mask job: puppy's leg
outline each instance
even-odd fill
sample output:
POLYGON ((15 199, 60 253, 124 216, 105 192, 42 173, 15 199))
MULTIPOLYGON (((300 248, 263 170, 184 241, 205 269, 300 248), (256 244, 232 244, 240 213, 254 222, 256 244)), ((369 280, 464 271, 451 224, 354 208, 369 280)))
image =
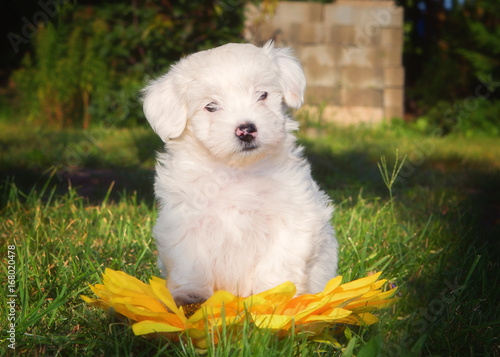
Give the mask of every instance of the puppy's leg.
POLYGON ((328 225, 320 234, 320 238, 315 241, 320 243, 316 248, 314 258, 309 262, 307 270, 308 270, 308 292, 314 294, 322 291, 325 287, 329 280, 335 277, 337 272, 338 256, 338 243, 334 235, 333 229, 328 225))
POLYGON ((204 242, 198 238, 200 227, 192 227, 187 223, 193 220, 186 219, 184 215, 170 207, 160 211, 153 233, 156 240, 158 253, 158 265, 167 281, 167 287, 178 305, 194 303, 206 300, 213 295, 213 276, 209 257, 206 253, 206 248, 199 242, 204 242))

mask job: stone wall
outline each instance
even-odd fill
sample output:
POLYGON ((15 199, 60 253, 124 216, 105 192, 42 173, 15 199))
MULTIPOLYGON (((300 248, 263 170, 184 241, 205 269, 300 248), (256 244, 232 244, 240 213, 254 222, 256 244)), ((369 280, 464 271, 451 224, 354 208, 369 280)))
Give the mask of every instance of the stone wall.
POLYGON ((402 64, 403 36, 403 9, 395 6, 393 1, 367 0, 338 0, 332 4, 325 4, 310 2, 280 2, 272 17, 263 15, 259 8, 251 7, 247 9, 246 37, 250 42, 261 45, 271 38, 280 46, 290 46, 294 48, 303 66, 307 78, 306 106, 318 105, 324 109, 323 114, 325 119, 343 123, 378 122, 386 118, 403 117, 404 71, 402 64))

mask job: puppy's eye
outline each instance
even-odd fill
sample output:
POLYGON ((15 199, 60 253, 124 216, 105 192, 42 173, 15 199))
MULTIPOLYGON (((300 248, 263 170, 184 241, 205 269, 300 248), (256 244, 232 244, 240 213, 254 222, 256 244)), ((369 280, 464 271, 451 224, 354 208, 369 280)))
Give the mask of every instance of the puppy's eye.
POLYGON ((262 93, 261 91, 258 101, 263 101, 268 97, 268 93, 264 91, 262 93))
POLYGON ((219 107, 217 103, 213 102, 212 102, 208 104, 203 108, 209 112, 215 112, 219 110, 219 107))

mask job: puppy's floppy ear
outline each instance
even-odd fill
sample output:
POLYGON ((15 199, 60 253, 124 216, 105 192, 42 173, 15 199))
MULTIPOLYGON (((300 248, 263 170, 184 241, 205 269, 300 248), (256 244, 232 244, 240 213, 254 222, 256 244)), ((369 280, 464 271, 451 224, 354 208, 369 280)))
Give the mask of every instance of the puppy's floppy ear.
POLYGON ((176 84, 176 73, 172 71, 150 83, 147 87, 142 90, 143 100, 143 109, 146 117, 153 129, 160 137, 165 142, 181 135, 185 128, 187 123, 187 111, 186 104, 182 99, 176 84))
POLYGON ((283 93, 283 97, 286 104, 290 107, 297 109, 302 105, 306 84, 305 75, 299 62, 293 54, 293 51, 289 48, 274 48, 273 41, 268 41, 262 49, 270 56, 278 67, 280 81, 283 93))

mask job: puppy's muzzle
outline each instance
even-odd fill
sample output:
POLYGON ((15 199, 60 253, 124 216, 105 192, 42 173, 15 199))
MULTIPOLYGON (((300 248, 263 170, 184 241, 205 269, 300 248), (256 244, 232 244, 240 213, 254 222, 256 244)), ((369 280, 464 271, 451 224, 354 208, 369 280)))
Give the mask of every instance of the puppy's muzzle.
POLYGON ((257 135, 257 129, 255 125, 251 123, 246 123, 241 125, 236 128, 235 135, 242 141, 248 144, 252 143, 256 137, 257 135))

